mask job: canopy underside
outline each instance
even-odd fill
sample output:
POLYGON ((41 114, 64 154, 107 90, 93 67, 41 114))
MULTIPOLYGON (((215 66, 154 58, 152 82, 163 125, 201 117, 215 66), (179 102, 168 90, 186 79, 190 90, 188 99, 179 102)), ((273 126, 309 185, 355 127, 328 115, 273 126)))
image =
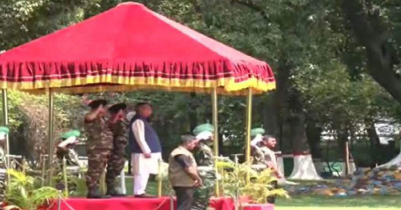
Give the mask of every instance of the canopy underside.
POLYGON ((258 94, 275 89, 276 85, 274 81, 267 83, 253 78, 237 83, 235 83, 233 78, 223 78, 216 81, 193 80, 186 80, 178 79, 170 80, 159 78, 146 78, 124 79, 117 77, 105 76, 103 77, 87 77, 79 79, 69 79, 55 80, 40 82, 36 81, 35 83, 29 82, 0 82, 0 87, 4 89, 17 90, 37 94, 44 94, 51 88, 53 92, 65 93, 69 94, 80 93, 114 92, 126 92, 140 90, 149 90, 156 91, 158 90, 172 92, 186 92, 207 93, 211 93, 214 87, 217 87, 218 94, 223 95, 247 95, 247 89, 251 88, 254 94, 258 94))

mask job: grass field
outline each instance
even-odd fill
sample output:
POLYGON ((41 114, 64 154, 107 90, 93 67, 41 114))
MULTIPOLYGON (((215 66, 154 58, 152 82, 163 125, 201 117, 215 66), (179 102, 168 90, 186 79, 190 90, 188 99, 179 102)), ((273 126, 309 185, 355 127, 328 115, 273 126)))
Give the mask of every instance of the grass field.
POLYGON ((379 209, 392 210, 401 209, 401 200, 399 196, 367 196, 344 198, 323 197, 319 196, 295 196, 288 200, 282 199, 278 199, 276 205, 277 210, 314 210, 349 210, 353 209, 358 210, 366 210, 379 209))
MULTIPOLYGON (((339 198, 333 197, 311 196, 294 196, 290 199, 277 199, 275 210, 374 210, 372 209, 381 210, 401 210, 401 196, 362 196, 339 198)), ((153 182, 149 182, 148 189, 148 193, 156 194, 157 188, 157 183, 153 182)), ((126 185, 128 194, 132 195, 132 179, 127 179, 126 185)))

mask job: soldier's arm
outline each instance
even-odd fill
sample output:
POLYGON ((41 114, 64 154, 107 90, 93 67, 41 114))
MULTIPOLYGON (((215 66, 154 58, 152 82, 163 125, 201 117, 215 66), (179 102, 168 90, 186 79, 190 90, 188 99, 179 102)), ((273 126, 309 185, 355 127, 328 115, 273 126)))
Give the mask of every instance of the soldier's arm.
POLYGON ((95 110, 92 111, 87 114, 84 119, 85 119, 85 122, 90 122, 94 121, 97 117, 98 113, 99 113, 103 106, 101 105, 100 107, 95 110))
POLYGON ((132 126, 132 130, 136 140, 140 147, 142 152, 145 154, 150 154, 151 152, 151 151, 147 143, 146 144, 145 133, 144 123, 140 120, 136 120, 133 124, 132 126))

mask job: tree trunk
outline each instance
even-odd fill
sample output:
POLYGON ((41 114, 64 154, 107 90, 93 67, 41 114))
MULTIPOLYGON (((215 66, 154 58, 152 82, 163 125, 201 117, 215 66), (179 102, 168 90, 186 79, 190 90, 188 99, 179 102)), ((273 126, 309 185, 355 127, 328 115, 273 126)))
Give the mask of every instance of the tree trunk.
POLYGON ((344 150, 345 172, 345 176, 348 176, 350 173, 350 158, 349 145, 349 141, 345 141, 345 146, 344 144, 345 149, 344 150))
POLYGON ((288 139, 284 135, 282 127, 284 122, 284 112, 286 111, 288 94, 289 84, 289 80, 291 69, 291 67, 287 64, 284 58, 280 63, 277 69, 277 72, 275 76, 276 82, 276 89, 272 95, 272 97, 270 97, 265 101, 264 116, 264 125, 267 133, 273 135, 277 138, 278 142, 278 150, 282 151, 286 148, 289 148, 289 142, 284 139, 288 139))
POLYGON ((305 125, 305 115, 301 112, 289 119, 290 121, 290 131, 293 142, 294 166, 292 173, 289 178, 297 180, 319 180, 323 179, 318 175, 312 157, 310 153, 308 141, 306 136, 305 125))
POLYGON ((398 76, 394 70, 394 66, 399 63, 397 52, 389 42, 390 37, 386 27, 382 21, 379 12, 369 12, 364 8, 365 4, 357 0, 342 0, 342 9, 352 28, 355 35, 362 45, 366 48, 367 58, 367 66, 370 74, 387 92, 391 94, 394 99, 401 103, 401 83, 398 76))
POLYGON ((274 105, 273 95, 269 95, 267 99, 262 102, 263 123, 265 130, 266 128, 266 133, 270 135, 274 135, 277 139, 279 142, 280 140, 279 135, 278 128, 277 111, 274 105))
POLYGON ((310 147, 311 153, 314 159, 320 159, 322 158, 320 146, 321 136, 322 128, 317 126, 314 119, 308 119, 306 125, 307 123, 306 130, 306 134, 310 147))
POLYGON ((371 162, 371 167, 373 167, 380 164, 381 161, 380 161, 378 157, 380 156, 381 146, 379 137, 377 133, 373 122, 366 122, 366 131, 368 135, 370 143, 370 149, 372 164, 371 162))
POLYGON ((338 126, 334 126, 337 134, 337 141, 339 149, 340 159, 341 159, 343 164, 342 165, 343 170, 342 170, 340 175, 342 176, 346 176, 355 172, 356 168, 356 167, 349 149, 349 136, 350 138, 348 126, 347 127, 343 125, 336 125, 338 126))
POLYGON ((291 137, 293 141, 293 150, 294 154, 310 154, 310 151, 308 141, 306 135, 304 124, 305 117, 304 117, 303 113, 298 113, 296 116, 289 119, 290 121, 291 137))

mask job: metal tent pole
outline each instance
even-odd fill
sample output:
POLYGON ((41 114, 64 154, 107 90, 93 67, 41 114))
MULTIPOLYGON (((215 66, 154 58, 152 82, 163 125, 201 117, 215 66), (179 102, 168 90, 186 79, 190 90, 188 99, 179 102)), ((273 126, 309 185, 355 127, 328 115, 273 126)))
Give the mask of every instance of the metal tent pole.
POLYGON ((126 194, 127 193, 126 190, 125 174, 125 173, 124 169, 123 169, 120 174, 120 182, 121 192, 122 194, 126 194))
MULTIPOLYGON (((246 108, 246 151, 246 163, 250 168, 251 164, 251 148, 250 144, 251 140, 251 133, 252 115, 252 90, 250 87, 248 90, 246 108)), ((246 177, 246 181, 247 183, 250 179, 250 175, 249 171, 247 171, 246 177)))
POLYGON ((67 168, 67 162, 65 158, 66 157, 63 157, 62 164, 62 169, 64 184, 64 196, 68 198, 69 194, 68 183, 67 168))
MULTIPOLYGON (((217 164, 218 159, 216 158, 219 156, 219 152, 218 137, 219 139, 218 132, 218 104, 217 87, 214 87, 212 93, 211 97, 212 101, 212 115, 214 131, 213 139, 214 141, 213 142, 215 161, 215 172, 217 175, 218 171, 217 164)), ((219 184, 219 183, 220 182, 216 181, 215 193, 217 197, 220 195, 219 184)))
POLYGON ((157 178, 158 176, 157 182, 158 180, 158 197, 162 197, 162 189, 163 185, 162 174, 161 168, 162 170, 162 161, 163 160, 159 159, 158 164, 158 174, 157 178))
POLYGON ((53 170, 54 164, 53 166, 54 150, 54 140, 53 135, 54 115, 54 94, 52 89, 50 87, 48 92, 49 96, 49 117, 48 121, 49 125, 48 129, 48 134, 49 150, 48 148, 49 153, 48 164, 49 172, 47 181, 50 186, 52 185, 52 180, 53 170))
MULTIPOLYGON (((2 100, 3 118, 3 122, 5 127, 9 126, 8 125, 8 100, 7 89, 2 89, 2 100)), ((9 156, 10 152, 9 135, 6 135, 5 152, 6 167, 10 167, 10 158, 9 156)), ((8 174, 7 177, 8 181, 10 179, 10 175, 7 173, 8 174)))

